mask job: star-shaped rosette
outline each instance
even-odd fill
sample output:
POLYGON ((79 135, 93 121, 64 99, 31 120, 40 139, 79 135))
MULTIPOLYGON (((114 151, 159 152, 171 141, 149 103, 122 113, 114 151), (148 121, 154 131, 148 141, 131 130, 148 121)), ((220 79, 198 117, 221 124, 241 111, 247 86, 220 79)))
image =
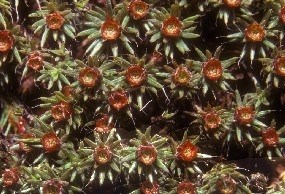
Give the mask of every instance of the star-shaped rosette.
POLYGON ((232 119, 233 125, 232 130, 230 130, 227 136, 228 141, 235 135, 237 139, 237 141, 241 142, 245 136, 248 141, 252 142, 253 134, 263 128, 267 128, 267 125, 262 122, 262 120, 267 114, 271 112, 271 110, 261 110, 260 106, 261 104, 265 105, 269 105, 269 103, 266 98, 267 93, 265 92, 267 91, 257 91, 257 93, 248 93, 244 95, 243 100, 238 90, 236 90, 235 93, 235 98, 236 102, 231 111, 232 111, 233 117, 233 121, 232 119))
POLYGON ((137 130, 137 138, 131 139, 130 142, 131 146, 126 146, 122 148, 120 153, 122 157, 121 161, 123 170, 128 178, 129 180, 130 175, 137 174, 141 177, 146 177, 152 184, 155 177, 161 174, 170 173, 166 165, 165 166, 166 161, 173 157, 173 155, 167 142, 169 140, 165 137, 162 137, 158 135, 151 136, 151 128, 149 127, 144 134, 139 130, 137 130))
POLYGON ((240 13, 246 15, 252 15, 248 8, 252 3, 252 1, 250 0, 207 0, 209 1, 209 5, 216 8, 217 6, 219 9, 217 16, 218 18, 223 20, 226 25, 228 25, 229 21, 231 23, 235 20, 235 16, 240 13))
POLYGON ((44 85, 48 90, 56 87, 60 90, 62 90, 64 86, 70 86, 73 80, 74 82, 75 80, 75 73, 74 69, 78 66, 77 65, 74 61, 70 55, 72 54, 63 47, 59 48, 61 49, 53 50, 48 50, 52 57, 49 58, 49 60, 42 60, 43 66, 39 71, 39 74, 36 79, 36 81, 44 85))
POLYGON ((180 53, 184 54, 190 50, 185 39, 193 39, 199 37, 200 35, 195 33, 196 26, 194 26, 199 15, 195 15, 184 19, 181 19, 180 11, 181 12, 179 4, 176 3, 171 6, 170 12, 163 7, 157 8, 152 9, 150 15, 150 19, 148 19, 148 23, 150 30, 146 33, 150 38, 150 43, 155 44, 155 50, 158 51, 162 48, 166 57, 170 57, 171 60, 173 60, 175 51, 177 48, 180 53))
POLYGON ((19 147, 23 143, 22 147, 31 149, 25 153, 29 153, 29 156, 33 157, 33 163, 31 164, 37 164, 47 162, 54 159, 55 153, 56 155, 60 149, 65 148, 73 148, 73 144, 71 142, 67 142, 68 136, 68 134, 63 134, 65 135, 58 134, 59 132, 54 130, 51 126, 45 123, 35 116, 33 120, 34 127, 29 127, 27 130, 27 134, 31 134, 28 136, 22 136, 16 139, 19 143, 19 147))
POLYGON ((62 3, 58 0, 52 0, 43 2, 44 5, 40 9, 35 12, 30 14, 29 17, 35 18, 39 18, 32 26, 33 31, 35 35, 39 35, 41 41, 40 44, 41 47, 45 47, 47 43, 49 43, 48 47, 53 47, 49 42, 51 35, 53 39, 57 43, 59 47, 67 42, 66 38, 68 37, 72 40, 76 39, 75 38, 76 31, 74 27, 72 22, 75 16, 75 15, 69 7, 68 9, 67 3, 62 3))
POLYGON ((133 54, 135 53, 131 44, 139 34, 138 30, 134 28, 125 26, 126 24, 124 20, 123 21, 124 15, 116 14, 114 9, 112 7, 110 0, 106 0, 106 10, 96 6, 91 10, 90 10, 85 14, 86 22, 83 23, 86 27, 85 29, 77 34, 77 37, 86 37, 89 45, 85 53, 91 56, 99 56, 104 52, 109 54, 109 50, 111 49, 111 55, 117 57, 120 51, 124 48, 128 53, 133 54))
POLYGON ((53 128, 57 128, 59 133, 63 135, 64 134, 69 134, 73 129, 73 131, 77 129, 82 123, 81 112, 82 114, 83 110, 78 104, 76 100, 71 96, 67 96, 62 93, 63 92, 56 91, 53 96, 47 97, 39 97, 42 102, 39 106, 44 109, 46 109, 46 111, 38 118, 42 121, 50 124, 53 128))
POLYGON ((25 115, 24 117, 25 111, 24 106, 21 104, 14 102, 12 103, 14 104, 9 105, 6 103, 5 102, 1 108, 2 114, 2 115, 0 119, 0 128, 3 129, 2 132, 5 136, 8 136, 10 134, 22 134, 26 132, 26 130, 28 122, 26 119, 25 115))
POLYGON ((237 172, 238 168, 235 164, 225 164, 219 163, 221 164, 216 164, 213 168, 202 176, 202 183, 201 187, 199 187, 198 193, 207 193, 211 194, 216 193, 237 193, 250 194, 252 193, 248 187, 247 188, 246 184, 248 181, 247 177, 238 171, 237 172))
POLYGON ((270 7, 273 11, 272 16, 270 19, 269 24, 270 22, 270 27, 275 29, 279 31, 279 42, 281 46, 282 44, 281 40, 282 41, 285 35, 285 5, 284 1, 280 0, 281 1, 270 1, 266 2, 269 8, 270 7))
POLYGON ((273 86, 277 88, 284 88, 285 86, 285 50, 279 49, 274 49, 274 51, 272 53, 272 57, 263 58, 259 58, 258 61, 260 61, 262 64, 262 72, 265 77, 265 83, 269 86, 273 86))
POLYGON ((163 89, 163 85, 159 82, 163 77, 167 77, 168 75, 167 73, 161 72, 161 68, 154 63, 151 59, 147 59, 146 56, 140 59, 134 56, 130 55, 127 60, 120 58, 116 59, 118 65, 122 67, 122 71, 118 73, 118 77, 112 81, 116 83, 121 86, 120 87, 124 88, 128 91, 130 95, 131 101, 136 101, 136 107, 141 111, 144 106, 144 98, 147 92, 151 92, 158 96, 158 90, 163 89))
POLYGON ((187 112, 187 115, 188 114, 195 117, 195 120, 190 123, 197 126, 198 126, 203 129, 206 135, 207 135, 216 139, 217 140, 221 140, 224 136, 230 130, 232 122, 231 123, 232 114, 230 111, 221 107, 211 107, 209 104, 208 106, 204 108, 197 106, 195 106, 196 112, 187 112))
POLYGON ((280 129, 276 129, 276 123, 273 121, 269 127, 263 128, 263 129, 259 131, 259 136, 253 139, 254 144, 255 142, 256 148, 256 152, 260 154, 260 155, 265 154, 266 154, 269 159, 272 160, 274 156, 280 157, 284 157, 282 153, 284 149, 285 141, 285 135, 284 137, 285 131, 285 126, 281 127, 280 129))
MULTIPOLYGON (((145 31, 151 30, 147 24, 147 20, 149 16, 150 9, 152 5, 150 1, 146 0, 128 0, 120 3, 115 6, 115 11, 120 18, 122 17, 122 23, 125 28, 131 27, 131 29, 136 30, 139 34, 140 29, 143 27, 145 31)), ((141 34, 140 37, 144 37, 144 34, 141 34)))
MULTIPOLYGON (((40 70, 42 70, 45 63, 48 63, 53 56, 50 54, 48 49, 44 49, 38 50, 36 49, 34 50, 27 48, 29 50, 22 50, 21 52, 26 56, 22 61, 21 66, 18 66, 18 68, 21 68, 22 72, 22 77, 26 77, 27 76, 31 73, 36 72, 34 73, 38 74, 40 70)), ((40 76, 39 75, 35 75, 38 76, 40 76)), ((29 45, 28 47, 30 47, 29 45)))
POLYGON ((92 99, 95 100, 104 99, 108 92, 110 87, 114 87, 117 83, 115 79, 117 74, 117 69, 116 71, 115 67, 117 63, 116 60, 100 59, 97 57, 88 57, 87 62, 79 60, 75 60, 77 67, 73 71, 69 71, 78 79, 70 85, 76 94, 80 94, 80 96, 84 101, 92 99))
POLYGON ((68 182, 68 177, 71 176, 70 171, 71 170, 66 170, 52 166, 47 163, 43 163, 36 166, 30 167, 21 166, 21 171, 25 174, 25 178, 26 182, 20 190, 24 193, 34 193, 34 192, 46 194, 59 194, 67 192, 72 194, 75 193, 82 192, 82 189, 77 187, 73 185, 73 183, 68 182))
POLYGON ((163 178, 159 179, 160 187, 160 193, 167 194, 196 194, 197 192, 197 187, 194 181, 192 181, 186 178, 184 179, 175 177, 173 178, 163 178))
POLYGON ((20 26, 18 25, 13 26, 9 24, 6 29, 4 29, 0 28, 0 67, 1 67, 3 63, 9 62, 16 61, 20 64, 22 60, 19 51, 23 48, 26 41, 26 40, 22 35, 20 30, 20 26))
POLYGON ((19 193, 21 192, 26 180, 24 172, 22 171, 20 166, 23 162, 22 158, 20 158, 18 154, 17 154, 11 150, 9 150, 9 155, 5 156, 1 156, 1 160, 6 160, 5 162, 1 162, 0 175, 0 187, 1 193, 6 194, 15 193, 19 193))
POLYGON ((240 58, 243 59, 249 57, 251 63, 256 57, 257 52, 258 56, 265 57, 267 56, 269 52, 276 48, 276 37, 278 37, 279 31, 274 29, 271 24, 269 20, 272 14, 272 10, 269 10, 260 21, 259 24, 253 17, 253 15, 241 15, 240 17, 236 17, 236 23, 238 27, 239 31, 235 33, 227 35, 227 38, 232 42, 239 42, 244 44, 243 48, 240 54, 240 58))
POLYGON ((221 90, 226 92, 233 89, 229 85, 228 81, 233 80, 235 80, 229 69, 229 68, 237 62, 238 57, 234 57, 224 60, 220 60, 220 56, 222 51, 222 46, 219 46, 213 55, 210 51, 206 50, 205 54, 200 50, 196 47, 195 48, 195 49, 201 60, 202 61, 192 61, 192 66, 191 68, 196 72, 200 74, 200 76, 198 86, 201 87, 204 95, 209 91, 215 92, 221 90))
POLYGON ((165 71, 169 73, 167 79, 165 79, 166 85, 167 83, 170 90, 170 99, 174 99, 175 98, 179 99, 184 98, 188 98, 193 99, 193 97, 198 89, 199 78, 200 78, 199 74, 194 72, 192 68, 191 70, 192 65, 192 61, 186 59, 185 63, 183 63, 179 65, 174 61, 172 63, 173 67, 166 65, 164 67, 165 71))
POLYGON ((113 183, 118 175, 121 171, 121 166, 120 161, 121 159, 120 150, 122 146, 120 137, 117 133, 115 127, 109 133, 101 134, 94 132, 94 140, 90 140, 89 138, 85 138, 84 141, 87 145, 82 144, 77 152, 80 154, 82 159, 78 162, 77 161, 76 169, 81 169, 82 172, 86 173, 86 177, 88 177, 88 184, 95 182, 99 182, 99 185, 103 185, 107 181, 113 183))
POLYGON ((156 181, 152 181, 152 182, 148 180, 144 181, 141 181, 140 183, 140 187, 137 189, 129 193, 132 194, 153 194, 164 193, 162 192, 161 192, 159 183, 156 181))
POLYGON ((172 138, 170 138, 170 140, 171 150, 174 156, 172 160, 170 160, 169 164, 171 172, 179 176, 186 177, 190 174, 198 174, 202 173, 202 171, 199 166, 199 163, 204 161, 202 160, 206 159, 210 160, 208 159, 214 158, 210 155, 204 154, 200 152, 200 148, 196 145, 198 138, 192 139, 188 138, 187 131, 185 131, 182 139, 181 142, 177 141, 176 141, 172 138))
POLYGON ((131 111, 130 106, 131 101, 129 93, 127 91, 120 88, 114 88, 108 92, 107 105, 107 110, 111 117, 114 118, 114 116, 117 116, 123 113, 125 113, 131 118, 133 118, 131 111))

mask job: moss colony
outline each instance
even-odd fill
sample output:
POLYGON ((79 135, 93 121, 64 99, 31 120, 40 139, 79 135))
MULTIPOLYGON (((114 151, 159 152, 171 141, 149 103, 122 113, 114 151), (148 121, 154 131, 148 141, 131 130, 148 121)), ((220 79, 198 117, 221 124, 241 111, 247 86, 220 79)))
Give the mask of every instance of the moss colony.
POLYGON ((172 193, 185 194, 244 194, 255 193, 280 194, 285 192, 285 89, 285 52, 283 48, 285 31, 285 0, 279 0, 64 0, 0 0, 0 194, 20 193, 37 194, 85 193, 160 194, 172 193))

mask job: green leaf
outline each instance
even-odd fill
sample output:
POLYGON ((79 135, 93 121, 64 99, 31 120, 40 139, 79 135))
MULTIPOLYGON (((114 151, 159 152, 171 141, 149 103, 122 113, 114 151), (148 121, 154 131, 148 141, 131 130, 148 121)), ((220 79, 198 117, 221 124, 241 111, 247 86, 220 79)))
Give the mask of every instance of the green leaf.
POLYGON ((42 36, 41 41, 41 47, 44 47, 45 44, 48 36, 49 30, 46 26, 45 29, 45 30, 42 36))
POLYGON ((14 55, 16 59, 20 64, 21 62, 21 58, 18 51, 17 47, 15 46, 13 50, 14 55))
POLYGON ((99 41, 94 47, 91 53, 90 52, 90 56, 94 56, 98 54, 98 52, 102 49, 103 45, 103 44, 102 40, 99 40, 99 41))
POLYGON ((101 33, 98 31, 95 32, 91 34, 86 38, 90 39, 96 39, 101 37, 101 33))
POLYGON ((196 47, 195 46, 195 50, 203 62, 207 61, 207 57, 203 54, 203 52, 196 47))
POLYGON ((64 25, 63 28, 64 32, 72 39, 75 39, 75 36, 73 32, 69 29, 67 25, 64 25))
POLYGON ((105 175, 106 176, 104 171, 100 171, 102 172, 99 172, 99 184, 102 185, 103 185, 105 179, 105 175))
POLYGON ((118 56, 118 44, 115 42, 111 42, 113 43, 109 43, 111 44, 111 48, 113 56, 116 56, 114 57, 118 56))
POLYGON ((256 119, 253 120, 253 125, 257 126, 258 127, 266 128, 267 126, 263 123, 260 121, 256 119))
POLYGON ((127 33, 135 34, 137 37, 139 34, 139 32, 136 28, 129 27, 125 28, 125 29, 127 33))
POLYGON ((230 39, 233 38, 243 38, 244 37, 244 33, 243 32, 240 32, 232 34, 225 36, 230 39))
POLYGON ((38 28, 39 27, 40 27, 44 26, 46 22, 45 19, 42 19, 38 21, 33 24, 32 27, 34 30, 38 28))
POLYGON ((57 42, 58 36, 58 31, 53 31, 52 34, 55 42, 56 40, 57 42))
POLYGON ((235 94, 237 106, 242 106, 242 102, 240 94, 238 90, 235 90, 235 94))
POLYGON ((67 79, 65 75, 61 74, 59 74, 59 79, 65 83, 65 84, 70 85, 70 83, 68 79, 67 79))
POLYGON ((120 169, 116 163, 112 162, 113 163, 110 163, 111 168, 117 172, 120 172, 120 169))
POLYGON ((1 12, 0 15, 0 23, 3 24, 4 29, 8 28, 7 27, 5 20, 1 12))
POLYGON ((136 159, 136 153, 134 152, 122 158, 121 162, 125 162, 132 161, 136 159))
POLYGON ((133 162, 131 166, 130 165, 129 169, 128 173, 130 174, 133 173, 133 172, 137 165, 137 162, 133 162))
POLYGON ((150 41, 151 43, 155 42, 162 37, 161 34, 160 30, 159 32, 155 33, 151 38, 150 41))
POLYGON ((186 44, 180 39, 178 40, 177 40, 175 44, 179 51, 184 54, 186 52, 190 50, 186 44))
POLYGON ((185 32, 183 31, 181 35, 182 37, 187 39, 191 39, 195 38, 200 37, 200 35, 195 33, 185 32))
POLYGON ((126 27, 129 22, 130 18, 129 15, 126 15, 123 20, 121 25, 123 29, 126 27))
POLYGON ((264 44, 268 47, 272 49, 275 49, 276 47, 273 43, 268 40, 264 40, 263 43, 264 44))
POLYGON ((40 124, 40 127, 42 127, 44 131, 51 132, 53 131, 51 127, 52 126, 50 126, 43 122, 39 119, 35 117, 34 120, 39 126, 40 124))
POLYGON ((205 96, 208 90, 208 84, 206 82, 203 86, 203 95, 205 96))
POLYGON ((147 83, 156 88, 159 88, 160 89, 164 87, 151 75, 149 75, 147 81, 147 83))
POLYGON ((165 164, 159 159, 158 158, 156 163, 159 168, 163 170, 163 171, 168 173, 169 171, 165 164))
POLYGON ((124 47, 129 53, 134 55, 135 53, 133 49, 129 43, 129 41, 125 41, 127 42, 123 42, 123 45, 124 47))
POLYGON ((84 36, 89 35, 95 32, 97 32, 97 30, 93 28, 89 29, 82 31, 81 32, 76 35, 78 36, 84 36))
POLYGON ((87 138, 84 138, 84 142, 88 144, 92 149, 95 149, 97 146, 95 143, 87 138))

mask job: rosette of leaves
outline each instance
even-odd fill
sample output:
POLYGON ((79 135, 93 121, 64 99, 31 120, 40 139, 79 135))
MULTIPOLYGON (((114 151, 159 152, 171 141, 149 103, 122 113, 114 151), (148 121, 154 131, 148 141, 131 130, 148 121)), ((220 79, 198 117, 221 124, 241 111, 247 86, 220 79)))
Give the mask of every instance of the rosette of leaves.
POLYGON ((103 134, 107 134, 110 133, 111 130, 115 128, 115 123, 111 121, 113 120, 112 115, 111 116, 107 114, 102 113, 98 115, 97 114, 95 121, 94 120, 89 122, 84 125, 84 127, 89 127, 93 128, 93 131, 103 135, 103 134))
POLYGON ((65 134, 69 134, 71 130, 76 130, 82 123, 81 112, 82 114, 83 110, 78 104, 76 100, 71 96, 67 96, 62 93, 63 92, 55 91, 54 95, 49 97, 39 97, 42 102, 42 103, 38 105, 42 108, 47 109, 47 111, 42 114, 39 118, 42 122, 49 123, 53 128, 57 128, 58 133, 62 135, 65 134))
POLYGON ((107 180, 113 183, 116 177, 121 171, 121 166, 120 162, 121 158, 119 152, 121 148, 121 140, 117 133, 115 127, 107 134, 100 134, 94 131, 94 140, 90 140, 89 138, 84 138, 84 142, 88 145, 84 146, 82 143, 80 146, 78 152, 82 159, 77 163, 76 169, 82 170, 89 178, 88 184, 95 182, 99 182, 99 185, 103 185, 107 180))
POLYGON ((247 186, 246 185, 247 181, 248 183, 248 178, 244 175, 237 171, 238 167, 233 164, 228 164, 228 165, 220 163, 216 165, 212 168, 212 169, 202 176, 202 184, 198 191, 198 193, 206 193, 211 194, 218 193, 239 194, 251 194, 251 192, 247 186))
POLYGON ((216 16, 220 19, 223 19, 225 24, 227 25, 230 20, 230 24, 231 23, 235 20, 235 16, 237 12, 239 12, 246 15, 252 15, 252 14, 248 9, 252 2, 252 0, 209 0, 209 4, 214 7, 219 7, 218 15, 216 16))
POLYGON ((8 28, 7 27, 7 18, 5 17, 9 16, 10 18, 11 14, 11 5, 9 0, 0 0, 0 11, 1 9, 0 16, 0 22, 2 26, 3 24, 4 29, 8 28))
POLYGON ((75 149, 74 147, 62 148, 61 149, 58 153, 59 160, 56 160, 56 165, 60 165, 60 169, 64 172, 68 172, 68 176, 66 177, 66 181, 71 182, 77 182, 82 188, 87 181, 86 175, 84 172, 84 167, 77 166, 83 161, 83 157, 85 153, 83 148, 84 148, 83 142, 79 142, 79 149, 75 149))
POLYGON ((11 62, 15 59, 18 63, 21 63, 21 57, 19 53, 19 50, 23 47, 26 40, 22 35, 20 30, 20 26, 18 25, 14 25, 16 26, 9 26, 9 28, 8 29, 0 30, 0 66, 5 62, 11 62))
POLYGON ((186 60, 184 64, 178 65, 174 60, 172 63, 174 68, 171 67, 167 65, 164 66, 165 70, 170 74, 166 80, 165 81, 168 85, 169 83, 170 93, 170 97, 171 99, 176 98, 180 99, 183 98, 188 98, 193 99, 193 94, 195 94, 198 88, 199 75, 196 73, 194 73, 192 69, 191 70, 192 64, 190 60, 186 60))
POLYGON ((233 130, 230 130, 227 136, 227 139, 229 142, 233 135, 236 135, 237 140, 240 142, 242 141, 244 137, 251 142, 252 142, 252 135, 256 132, 260 131, 262 129, 267 127, 267 125, 262 122, 261 119, 269 113, 272 111, 270 110, 261 110, 260 106, 261 104, 269 106, 269 103, 266 98, 266 91, 259 91, 256 93, 246 93, 242 99, 240 94, 238 90, 235 90, 235 100, 236 102, 232 110, 233 118, 232 123, 233 121, 233 130), (235 132, 235 134, 232 133, 235 132))
POLYGON ((60 135, 56 134, 60 132, 54 130, 51 126, 43 122, 39 119, 35 117, 34 120, 34 127, 31 127, 27 129, 27 133, 32 134, 29 136, 25 137, 21 137, 17 139, 18 142, 23 144, 24 143, 26 148, 27 146, 32 149, 30 153, 29 151, 29 156, 32 156, 33 161, 32 164, 36 164, 45 162, 49 162, 49 161, 54 159, 54 154, 59 152, 58 151, 62 148, 73 148, 73 144, 71 142, 67 142, 68 134, 60 135))
MULTIPOLYGON (((115 88, 110 88, 107 95, 107 99, 103 102, 100 108, 106 109, 107 112, 109 116, 110 117, 109 122, 116 122, 125 114, 127 114, 132 120, 134 124, 133 116, 131 110, 131 101, 129 93, 125 90, 121 88, 113 87, 115 88), (115 119, 116 121, 113 120, 115 119)), ((97 111, 99 109, 98 107, 97 111)))
POLYGON ((186 194, 184 193, 191 194, 196 194, 197 192, 197 188, 195 182, 193 182, 188 179, 178 180, 180 179, 174 178, 167 178, 165 179, 160 179, 159 183, 160 182, 163 183, 160 189, 160 192, 158 193, 165 194, 186 194))
POLYGON ((201 87, 204 95, 210 90, 214 93, 215 91, 220 90, 227 92, 228 90, 232 90, 229 83, 227 82, 230 80, 235 80, 235 79, 231 74, 229 70, 229 67, 236 63, 236 62, 238 58, 236 57, 232 57, 232 58, 221 61, 220 59, 220 55, 222 51, 222 46, 219 46, 213 55, 210 51, 206 50, 205 54, 200 50, 196 47, 195 48, 195 49, 201 60, 202 61, 192 61, 192 66, 191 68, 196 72, 200 74, 199 82, 198 86, 201 87))
POLYGON ((52 53, 53 58, 54 57, 51 61, 47 61, 43 60, 43 66, 41 70, 39 72, 40 74, 35 81, 40 82, 47 84, 46 89, 51 89, 56 83, 57 89, 62 90, 64 84, 68 86, 71 85, 70 79, 71 80, 75 80, 74 69, 76 68, 77 64, 70 55, 69 51, 65 51, 63 47, 58 50, 48 50, 48 52, 52 53))
POLYGON ((253 18, 253 15, 247 15, 243 14, 236 18, 236 23, 240 31, 226 36, 232 42, 238 41, 243 43, 243 48, 240 55, 241 59, 248 57, 247 53, 251 62, 255 59, 257 52, 259 56, 266 57, 269 51, 271 51, 276 48, 275 43, 276 45, 276 38, 280 32, 272 27, 270 19, 273 10, 269 10, 264 16, 259 23, 253 18))
POLYGON ((199 166, 199 163, 203 161, 203 159, 208 159, 212 158, 212 156, 205 154, 201 153, 199 149, 195 144, 198 142, 198 138, 192 139, 188 138, 187 133, 185 130, 182 141, 180 142, 175 141, 173 138, 170 138, 171 148, 171 150, 174 156, 170 162, 169 164, 171 172, 174 174, 178 175, 180 177, 189 178, 189 174, 197 174, 202 173, 202 171, 199 166))
POLYGON ((25 111, 22 105, 15 102, 12 102, 10 105, 9 103, 4 101, 3 105, 1 105, 2 113, 0 119, 0 127, 4 136, 8 136, 8 135, 13 133, 16 134, 20 134, 25 133, 26 129, 27 122, 24 116, 24 113, 25 111))
POLYGON ((39 193, 48 194, 52 193, 55 194, 59 194, 67 192, 72 194, 75 193, 82 192, 82 189, 72 185, 74 184, 69 182, 68 181, 68 177, 70 176, 70 172, 69 170, 65 171, 63 169, 52 166, 47 163, 42 163, 37 166, 31 167, 29 167, 21 166, 21 170, 25 175, 26 182, 25 183, 21 189, 21 193, 35 193, 35 192, 39 193))
POLYGON ((253 139, 253 143, 254 141, 257 146, 256 147, 256 152, 260 154, 260 155, 265 153, 269 159, 273 159, 272 158, 274 155, 278 157, 283 157, 283 154, 282 154, 285 142, 285 138, 284 136, 285 130, 285 126, 284 126, 277 130, 275 126, 275 122, 273 121, 270 126, 261 130, 260 131, 259 136, 253 139))
POLYGON ((144 106, 143 100, 147 92, 149 91, 153 93, 157 96, 158 94, 157 90, 163 89, 163 85, 159 81, 161 80, 158 78, 167 77, 168 74, 160 71, 159 67, 154 64, 152 60, 147 60, 145 56, 140 59, 132 55, 129 55, 128 60, 121 58, 117 58, 118 65, 122 67, 123 71, 119 73, 118 78, 112 81, 121 85, 120 86, 129 92, 131 100, 136 99, 136 107, 140 110, 142 110, 144 106))
POLYGON ((128 0, 120 3, 115 6, 115 10, 118 15, 123 18, 122 21, 123 26, 127 27, 130 26, 139 31, 142 26, 146 31, 150 30, 149 26, 147 24, 147 20, 149 17, 149 13, 151 5, 151 1, 146 0, 128 0))
POLYGON ((190 50, 185 41, 185 39, 191 39, 199 37, 201 35, 194 33, 196 26, 194 28, 195 20, 201 16, 197 15, 191 16, 181 20, 180 5, 176 3, 171 6, 170 12, 163 7, 155 8, 151 10, 150 15, 150 19, 148 19, 148 23, 150 30, 145 33, 150 37, 150 42, 155 44, 155 50, 158 51, 161 47, 164 51, 166 57, 170 57, 171 61, 174 59, 174 55, 175 47, 180 53, 184 54, 190 50))
POLYGON ((125 26, 128 24, 122 19, 124 18, 123 14, 116 14, 114 9, 112 7, 110 0, 106 0, 106 9, 103 9, 97 6, 94 7, 93 10, 89 10, 84 15, 87 20, 84 24, 84 30, 78 33, 77 38, 82 36, 87 38, 89 45, 85 53, 91 56, 99 56, 103 53, 106 53, 106 49, 111 49, 112 55, 116 57, 118 56, 123 47, 128 53, 133 54, 135 53, 131 45, 131 42, 135 42, 135 38, 139 35, 139 30, 132 27, 125 26))
POLYGON ((85 102, 88 99, 100 100, 104 100, 107 95, 109 88, 115 86, 116 84, 115 76, 117 75, 117 70, 113 67, 117 64, 116 60, 110 60, 102 59, 102 60, 97 57, 88 57, 87 63, 80 60, 75 60, 77 67, 71 71, 68 72, 78 79, 70 85, 76 93, 80 93, 80 94, 85 102))
POLYGON ((282 43, 281 42, 285 35, 284 33, 285 27, 284 29, 285 21, 285 2, 282 0, 278 1, 269 2, 268 3, 270 7, 273 11, 273 15, 270 19, 270 27, 275 29, 279 30, 279 35, 280 45, 282 45, 282 43))
POLYGON ((267 187, 268 177, 267 177, 263 174, 258 172, 258 173, 251 174, 250 177, 249 183, 248 186, 250 190, 254 193, 261 193, 263 192, 264 194, 267 189, 267 187))
POLYGON ((121 149, 121 154, 122 158, 121 160, 123 169, 126 174, 127 180, 131 179, 129 178, 130 174, 137 173, 141 177, 145 177, 152 183, 154 182, 154 178, 164 173, 168 173, 170 172, 165 164, 167 160, 173 158, 173 155, 167 142, 168 140, 167 138, 157 135, 151 136, 151 127, 147 128, 145 134, 138 130, 136 130, 137 134, 137 138, 131 139, 130 142, 131 146, 126 146, 121 149))
POLYGON ((160 186, 158 182, 154 181, 152 182, 148 180, 144 181, 140 183, 140 187, 137 189, 129 193, 132 194, 156 194, 161 193, 160 190, 160 186))
POLYGON ((20 192, 22 187, 25 183, 25 178, 23 172, 21 171, 20 164, 22 161, 17 154, 10 152, 9 153, 8 157, 4 158, 1 157, 1 160, 6 160, 7 162, 8 160, 7 165, 2 165, 0 169, 0 188, 1 194, 19 193, 20 192))
MULTIPOLYGON (((30 14, 29 17, 36 18, 41 18, 33 24, 32 27, 34 34, 39 34, 41 41, 39 46, 44 47, 48 41, 50 36, 52 36, 53 40, 58 43, 59 47, 66 42, 66 36, 68 36, 71 40, 75 39, 76 30, 73 26, 72 21, 74 19, 75 15, 69 7, 67 3, 62 3, 61 0, 51 0, 42 2, 44 5, 40 9, 35 12, 30 14)), ((51 45, 48 46, 51 47, 51 45)))
POLYGON ((285 74, 285 50, 280 50, 274 49, 274 51, 272 53, 272 58, 259 58, 258 60, 262 63, 263 67, 262 70, 263 74, 265 77, 266 78, 265 81, 268 86, 270 86, 272 85, 278 88, 283 88, 285 84, 284 80, 285 74))
POLYGON ((25 77, 31 72, 36 72, 38 73, 43 68, 44 64, 47 64, 49 60, 50 61, 53 56, 50 54, 48 49, 36 50, 32 50, 28 48, 29 49, 25 51, 21 51, 27 56, 22 60, 22 67, 19 68, 23 69, 22 71, 22 76, 25 77))
POLYGON ((196 125, 201 126, 201 127, 206 134, 211 137, 213 137, 217 140, 219 140, 223 138, 226 133, 230 130, 232 122, 231 121, 232 116, 233 116, 231 112, 221 107, 212 107, 209 105, 203 109, 202 107, 196 106, 195 105, 196 112, 186 112, 190 115, 195 117, 195 120, 190 123, 196 125))

